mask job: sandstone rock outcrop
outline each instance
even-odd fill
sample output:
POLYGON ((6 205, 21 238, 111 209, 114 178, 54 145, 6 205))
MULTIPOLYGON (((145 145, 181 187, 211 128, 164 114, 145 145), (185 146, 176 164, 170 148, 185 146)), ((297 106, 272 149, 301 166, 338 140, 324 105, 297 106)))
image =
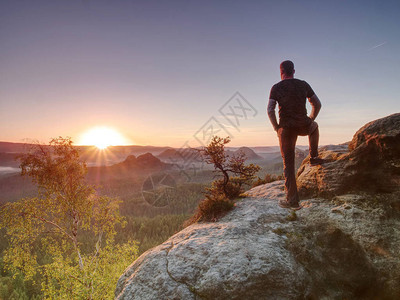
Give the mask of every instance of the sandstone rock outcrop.
POLYGON ((299 184, 305 195, 317 195, 302 201, 303 209, 296 212, 278 207, 277 202, 285 198, 283 180, 255 187, 248 191, 246 197, 237 201, 234 209, 217 222, 193 224, 173 236, 161 245, 147 251, 129 267, 119 279, 115 293, 117 299, 368 299, 400 299, 400 191, 396 183, 398 179, 399 157, 398 146, 400 113, 368 124, 357 132, 350 145, 328 146, 320 154, 331 161, 322 166, 310 168, 305 161, 299 177, 299 184), (368 170, 366 164, 371 163, 379 176, 368 170), (374 134, 370 126, 377 126, 379 134, 374 134), (381 175, 391 183, 381 181, 381 175), (372 180, 376 186, 370 187, 372 180))
MULTIPOLYGON (((304 293, 306 276, 304 268, 295 261, 294 257, 290 252, 285 250, 286 237, 279 234, 282 229, 290 226, 290 222, 286 219, 288 212, 276 205, 275 200, 266 201, 262 198, 239 201, 236 208, 218 222, 212 223, 194 224, 175 235, 161 245, 145 253, 127 269, 125 273, 120 279, 116 291, 117 299, 260 299, 270 297, 283 298, 287 297, 292 298, 304 293), (294 277, 302 280, 293 281, 294 277)), ((272 183, 264 196, 270 199, 275 199, 284 195, 280 183, 272 183)))
POLYGON ((358 130, 349 145, 327 146, 320 149, 320 156, 328 162, 318 167, 311 167, 309 164, 309 159, 304 160, 299 169, 297 182, 299 191, 304 197, 317 195, 326 196, 332 196, 354 191, 363 191, 373 193, 388 192, 392 192, 399 189, 400 185, 400 112, 384 118, 373 121, 367 124, 358 130))
POLYGON ((336 299, 396 299, 400 294, 400 287, 398 283, 400 279, 400 226, 399 217, 390 217, 380 203, 375 206, 367 205, 363 196, 351 194, 336 197, 333 202, 318 198, 304 201, 305 208, 295 213, 279 207, 277 201, 284 198, 283 180, 252 188, 248 193, 248 197, 239 201, 234 210, 217 222, 211 223, 194 224, 181 231, 162 244, 146 252, 128 268, 119 280, 116 291, 116 299, 336 299))

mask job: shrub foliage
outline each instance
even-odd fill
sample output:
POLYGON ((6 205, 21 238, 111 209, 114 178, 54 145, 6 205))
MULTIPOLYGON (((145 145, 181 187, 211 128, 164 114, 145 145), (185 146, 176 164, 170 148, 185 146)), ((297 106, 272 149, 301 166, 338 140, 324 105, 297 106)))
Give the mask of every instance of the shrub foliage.
POLYGON ((79 159, 79 154, 69 138, 60 137, 52 140, 48 146, 37 145, 27 153, 20 156, 22 174, 32 178, 39 188, 37 197, 25 199, 3 205, 0 210, 0 228, 5 228, 10 243, 4 254, 4 263, 13 274, 23 273, 26 279, 31 279, 41 275, 43 297, 49 299, 99 299, 112 298, 116 281, 125 268, 137 255, 137 246, 133 241, 120 245, 114 244, 115 226, 125 224, 125 219, 119 215, 119 199, 97 195, 93 187, 84 180, 87 171, 86 164, 79 159))
POLYGON ((225 145, 231 141, 229 137, 224 138, 213 135, 211 142, 206 146, 198 150, 205 161, 209 164, 213 165, 216 173, 217 179, 213 181, 211 187, 206 189, 205 197, 200 203, 193 217, 186 222, 186 226, 199 221, 214 221, 234 207, 233 200, 241 195, 244 191, 244 185, 250 185, 255 176, 255 173, 261 170, 259 166, 253 164, 245 165, 246 155, 242 152, 229 156, 225 150, 225 145))

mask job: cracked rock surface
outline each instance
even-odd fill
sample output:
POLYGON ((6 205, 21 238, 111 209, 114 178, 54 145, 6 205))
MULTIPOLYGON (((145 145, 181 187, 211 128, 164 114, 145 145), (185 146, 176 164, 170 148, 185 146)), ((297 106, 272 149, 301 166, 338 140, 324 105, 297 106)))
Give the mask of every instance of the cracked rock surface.
POLYGON ((374 206, 367 203, 370 199, 366 196, 351 194, 339 196, 330 201, 322 198, 311 199, 303 202, 305 207, 294 215, 291 210, 280 208, 276 202, 284 197, 283 180, 255 187, 246 193, 248 197, 237 202, 235 209, 217 222, 211 223, 193 224, 173 236, 162 244, 146 252, 129 267, 117 282, 116 299, 323 299, 396 299, 400 294, 399 282, 400 276, 400 260, 398 254, 400 250, 400 224, 398 215, 390 216, 378 203, 374 206))
POLYGON ((269 184, 268 188, 263 190, 263 197, 247 198, 238 202, 234 210, 217 222, 211 223, 193 224, 173 236, 162 244, 146 252, 128 268, 118 283, 116 291, 117 299, 244 299, 266 299, 270 297, 285 299, 304 293, 307 279, 304 269, 285 248, 287 236, 279 234, 284 228, 292 226, 287 219, 288 211, 276 205, 277 198, 284 197, 282 181, 269 184))

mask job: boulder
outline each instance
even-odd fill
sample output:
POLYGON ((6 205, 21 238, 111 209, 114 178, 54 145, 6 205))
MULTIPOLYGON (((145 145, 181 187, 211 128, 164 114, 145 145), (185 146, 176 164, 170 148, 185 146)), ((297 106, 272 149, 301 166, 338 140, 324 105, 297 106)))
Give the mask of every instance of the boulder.
POLYGON ((128 268, 119 280, 116 291, 116 299, 278 299, 294 299, 299 295, 307 294, 306 290, 308 277, 304 268, 296 262, 293 255, 285 249, 287 237, 281 234, 284 229, 292 224, 286 219, 288 212, 276 205, 276 199, 284 196, 282 182, 270 184, 264 192, 264 196, 256 199, 239 201, 234 210, 223 218, 219 222, 194 224, 181 231, 162 244, 146 252, 128 268), (262 197, 268 197, 269 201, 262 197))
POLYGON ((321 157, 328 162, 320 166, 310 166, 309 162, 309 158, 305 159, 299 169, 297 182, 300 195, 306 197, 318 195, 323 196, 332 196, 354 191, 363 191, 371 193, 392 192, 399 189, 400 183, 400 112, 371 122, 367 124, 358 130, 349 144, 339 145, 335 146, 331 145, 320 148, 319 152, 321 157))
POLYGON ((400 294, 400 259, 398 255, 400 248, 400 224, 398 216, 388 217, 386 211, 378 200, 375 207, 366 205, 371 199, 367 201, 361 195, 349 194, 340 196, 331 201, 321 198, 315 198, 304 201, 305 207, 296 213, 278 206, 276 202, 285 198, 283 180, 256 187, 247 192, 247 197, 237 202, 233 210, 217 222, 193 224, 173 236, 162 244, 146 252, 127 269, 118 282, 115 294, 117 299, 382 299, 396 299, 400 294))

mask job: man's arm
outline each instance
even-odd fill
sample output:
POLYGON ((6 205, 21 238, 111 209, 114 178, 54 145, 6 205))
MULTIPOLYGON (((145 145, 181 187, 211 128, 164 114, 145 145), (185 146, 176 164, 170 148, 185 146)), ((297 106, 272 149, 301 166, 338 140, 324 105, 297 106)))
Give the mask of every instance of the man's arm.
POLYGON ((279 127, 276 117, 275 112, 276 102, 277 104, 276 100, 272 99, 269 99, 268 105, 267 108, 267 112, 271 123, 275 131, 276 131, 280 128, 279 127))
POLYGON ((314 95, 309 98, 308 99, 312 107, 312 111, 309 117, 313 120, 315 120, 322 106, 320 101, 318 97, 317 97, 315 93, 314 95))

